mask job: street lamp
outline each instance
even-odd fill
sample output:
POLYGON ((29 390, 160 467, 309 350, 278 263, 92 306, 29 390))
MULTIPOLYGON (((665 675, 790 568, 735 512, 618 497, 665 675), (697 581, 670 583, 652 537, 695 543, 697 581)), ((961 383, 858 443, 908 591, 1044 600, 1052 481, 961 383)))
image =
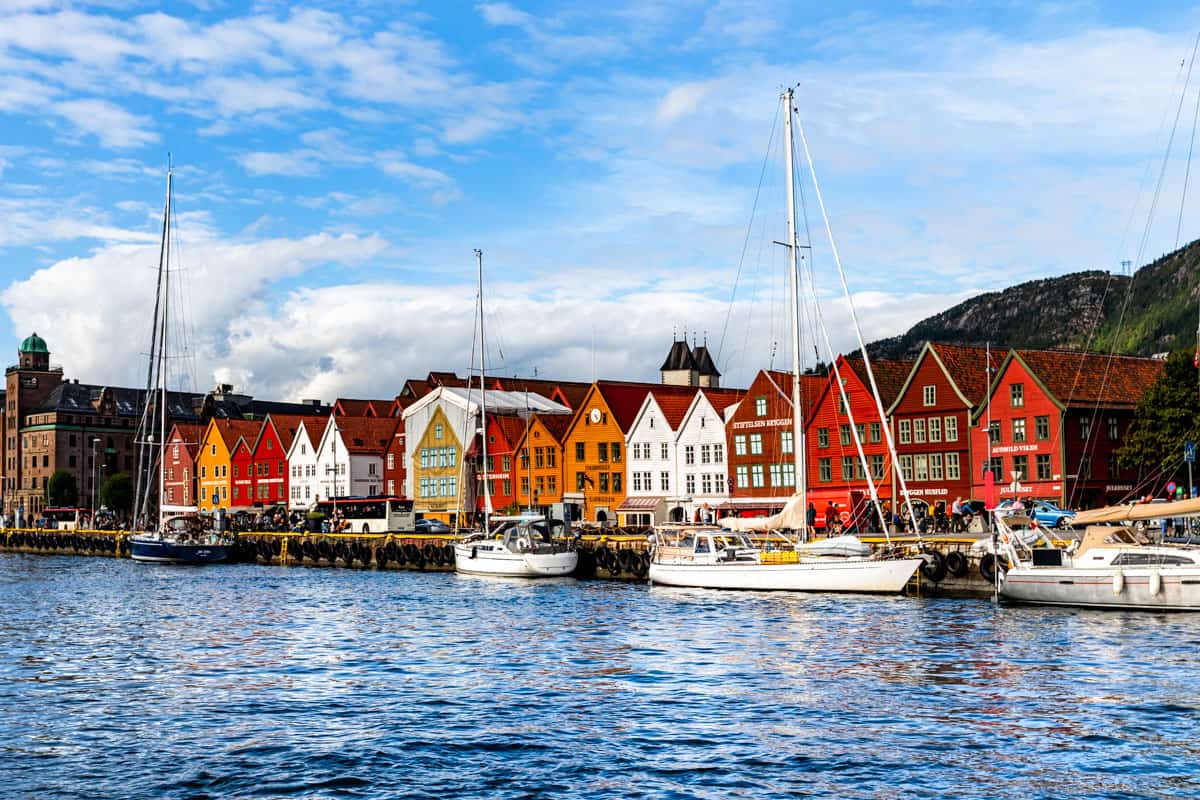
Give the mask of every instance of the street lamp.
POLYGON ((96 454, 96 446, 101 441, 100 437, 92 437, 90 441, 92 454, 93 480, 92 505, 92 525, 95 526, 98 507, 99 481, 99 466, 96 454))

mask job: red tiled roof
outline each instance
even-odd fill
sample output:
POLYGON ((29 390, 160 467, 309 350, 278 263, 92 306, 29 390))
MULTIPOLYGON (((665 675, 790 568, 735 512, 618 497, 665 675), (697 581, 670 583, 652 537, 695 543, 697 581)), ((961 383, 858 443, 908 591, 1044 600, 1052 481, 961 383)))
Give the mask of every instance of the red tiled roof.
POLYGON ((302 424, 306 431, 309 440, 315 449, 317 447, 328 423, 326 419, 320 418, 303 418, 302 424))
POLYGON ((194 456, 199 445, 200 441, 204 434, 205 426, 199 424, 185 423, 175 423, 170 438, 174 438, 175 431, 179 434, 180 439, 180 443, 184 445, 189 455, 194 456))
POLYGON ((304 415, 270 414, 268 420, 274 427, 282 448, 285 454, 289 449, 301 424, 320 423, 317 429, 324 428, 325 420, 304 415))
POLYGON ((239 438, 245 437, 249 442, 256 439, 263 425, 263 421, 255 421, 214 418, 212 422, 215 426, 226 447, 231 453, 239 438))
MULTIPOLYGON (((871 368, 875 378, 883 408, 887 408, 895 401, 904 385, 913 366, 914 361, 875 359, 871 359, 871 368)), ((870 385, 864 360, 859 356, 845 359, 866 387, 870 390, 870 385)))
POLYGON ((1156 359, 1063 351, 1016 350, 1015 354, 1021 359, 1054 397, 1065 405, 1136 406, 1144 393, 1158 379, 1164 368, 1164 362, 1156 359))
POLYGON ((383 418, 388 417, 394 404, 394 399, 374 399, 367 401, 378 417, 383 418))
POLYGON ((726 408, 740 401, 746 394, 746 390, 742 389, 728 388, 706 388, 702 387, 701 389, 704 393, 713 407, 716 411, 723 414, 726 408))
POLYGON ((340 398, 335 401, 334 410, 339 411, 341 416, 356 417, 363 417, 370 416, 374 410, 371 405, 371 401, 367 400, 340 398))
POLYGON ((546 415, 539 414, 535 415, 537 419, 558 444, 562 444, 567 430, 570 426, 573 416, 564 414, 546 415))
POLYGON ((354 454, 381 454, 388 448, 399 422, 396 418, 354 417, 340 418, 337 425, 341 432, 341 439, 348 452, 354 454))
POLYGON ((653 391, 658 395, 660 391, 666 396, 683 396, 691 399, 698 387, 684 386, 665 386, 661 384, 601 380, 596 383, 597 388, 604 399, 621 431, 627 433, 643 403, 647 394, 653 391))
MULTIPOLYGON (((491 415, 491 421, 498 428, 505 439, 505 444, 508 449, 514 448, 523 436, 527 426, 526 420, 521 418, 507 415, 491 415)), ((569 418, 568 415, 560 415, 569 418)))
POLYGON ((698 390, 694 387, 679 387, 691 389, 689 393, 663 391, 663 387, 657 387, 651 393, 663 414, 665 421, 672 430, 677 430, 685 414, 690 407, 698 390))
POLYGON ((950 379, 967 399, 972 407, 978 406, 986 400, 987 389, 995 370, 1003 360, 1007 353, 1006 348, 991 349, 991 372, 986 365, 988 349, 977 347, 943 344, 930 342, 930 346, 942 363, 950 379))

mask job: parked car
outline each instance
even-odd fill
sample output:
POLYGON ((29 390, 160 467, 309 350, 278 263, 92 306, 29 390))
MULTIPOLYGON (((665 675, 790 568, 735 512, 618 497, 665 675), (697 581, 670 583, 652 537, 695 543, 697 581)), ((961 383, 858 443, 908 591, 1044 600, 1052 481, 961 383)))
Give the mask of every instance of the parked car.
POLYGON ((422 534, 445 535, 450 533, 451 529, 446 523, 436 519, 429 519, 423 518, 416 521, 415 526, 415 533, 422 534))
MULTIPOLYGON (((1028 516, 1032 505, 1033 517, 1040 526, 1055 527, 1064 527, 1070 524, 1076 512, 1069 510, 1063 509, 1050 502, 1042 500, 1025 501, 1025 512, 1028 516)), ((1001 514, 1011 511, 1014 501, 1007 499, 999 503, 996 508, 1001 514)))

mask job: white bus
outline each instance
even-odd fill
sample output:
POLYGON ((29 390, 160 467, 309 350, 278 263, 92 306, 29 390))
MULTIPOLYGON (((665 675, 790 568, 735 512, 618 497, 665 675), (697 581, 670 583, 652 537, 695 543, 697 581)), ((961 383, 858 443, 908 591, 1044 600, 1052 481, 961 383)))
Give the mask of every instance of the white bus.
POLYGON ((351 533, 367 533, 412 532, 415 526, 415 517, 412 500, 396 497, 373 497, 367 498, 351 497, 322 501, 316 504, 316 510, 324 514, 326 519, 331 521, 336 517, 346 524, 342 532, 351 533))

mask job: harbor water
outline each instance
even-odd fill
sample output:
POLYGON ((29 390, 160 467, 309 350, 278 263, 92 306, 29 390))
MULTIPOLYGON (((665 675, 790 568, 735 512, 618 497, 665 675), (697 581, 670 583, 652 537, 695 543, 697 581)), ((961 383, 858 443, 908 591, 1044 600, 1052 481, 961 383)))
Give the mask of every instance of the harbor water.
POLYGON ((994 607, 989 601, 683 591, 601 581, 502 581, 433 574, 244 566, 166 567, 113 559, 1 554, 0 793, 7 797, 533 798, 926 797, 1200 797, 1200 616, 994 607))

